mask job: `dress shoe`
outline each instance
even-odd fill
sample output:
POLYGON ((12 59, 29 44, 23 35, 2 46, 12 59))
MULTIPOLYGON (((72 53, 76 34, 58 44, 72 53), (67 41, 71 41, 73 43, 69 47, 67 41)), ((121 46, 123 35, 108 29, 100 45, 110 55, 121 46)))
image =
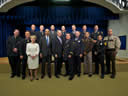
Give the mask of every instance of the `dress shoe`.
POLYGON ((112 74, 110 77, 110 78, 114 79, 115 77, 116 76, 112 74))
POLYGON ((15 76, 16 75, 11 75, 10 78, 14 78, 15 76))
POLYGON ((80 77, 80 74, 77 74, 77 77, 80 77))
POLYGON ((41 78, 42 80, 44 77, 44 75, 42 75, 41 78))
POLYGON ((92 74, 89 74, 88 77, 92 77, 92 74))
POLYGON ((22 80, 25 80, 25 76, 22 76, 22 80))
POLYGON ((104 79, 104 75, 101 75, 101 79, 104 79))
POLYGON ((73 80, 74 76, 70 76, 69 79, 69 80, 73 80))
POLYGON ((56 76, 55 74, 56 78, 60 78, 57 74, 56 76))

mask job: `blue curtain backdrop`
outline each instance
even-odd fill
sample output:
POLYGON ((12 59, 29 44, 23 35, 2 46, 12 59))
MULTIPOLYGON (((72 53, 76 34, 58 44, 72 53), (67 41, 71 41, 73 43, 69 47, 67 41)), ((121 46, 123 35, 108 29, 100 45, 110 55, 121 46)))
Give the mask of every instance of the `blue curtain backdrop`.
MULTIPOLYGON (((88 26, 88 30, 89 32, 93 32, 93 28, 95 24, 98 24, 100 26, 100 30, 104 32, 105 36, 106 34, 108 24, 108 20, 112 20, 119 19, 119 15, 118 14, 114 14, 110 11, 107 9, 99 7, 82 7, 80 8, 76 7, 62 6, 50 7, 46 8, 42 8, 35 6, 20 6, 11 10, 7 13, 0 13, 0 57, 5 57, 6 55, 6 41, 9 35, 12 35, 15 28, 19 28, 21 32, 21 35, 23 38, 25 30, 28 29, 29 31, 31 23, 32 24, 36 24, 39 27, 40 24, 42 24, 46 27, 44 28, 49 28, 50 25, 53 24, 56 26, 56 29, 60 29, 61 24, 62 25, 66 25, 66 30, 70 32, 71 30, 71 26, 72 24, 76 24, 78 30, 82 31, 81 30, 82 25, 85 24, 88 26)), ((37 30, 39 29, 38 27, 37 30)))

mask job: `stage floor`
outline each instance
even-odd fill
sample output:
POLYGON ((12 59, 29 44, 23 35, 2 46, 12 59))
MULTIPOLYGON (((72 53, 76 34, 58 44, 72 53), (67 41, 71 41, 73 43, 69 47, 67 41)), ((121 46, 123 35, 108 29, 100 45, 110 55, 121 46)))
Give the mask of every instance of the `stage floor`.
POLYGON ((60 79, 58 79, 53 76, 50 80, 47 76, 43 79, 39 79, 39 81, 33 80, 35 81, 31 82, 30 81, 28 76, 25 80, 21 80, 21 78, 16 77, 12 79, 8 77, 11 75, 8 73, 0 73, 0 96, 128 96, 128 72, 118 72, 117 75, 116 79, 112 79, 108 77, 110 76, 105 76, 105 79, 100 79, 99 76, 93 76, 90 78, 86 75, 82 75, 79 79, 77 76, 71 81, 68 80, 68 77, 63 77, 62 75, 60 79))

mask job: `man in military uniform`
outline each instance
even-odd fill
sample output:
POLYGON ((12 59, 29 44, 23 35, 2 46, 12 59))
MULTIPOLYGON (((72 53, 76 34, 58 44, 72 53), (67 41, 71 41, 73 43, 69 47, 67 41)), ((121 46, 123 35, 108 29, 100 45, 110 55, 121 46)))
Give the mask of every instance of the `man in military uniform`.
POLYGON ((87 31, 87 26, 85 25, 83 25, 82 29, 81 38, 84 38, 85 34, 87 31))
POLYGON ((19 78, 20 76, 20 54, 19 56, 20 43, 22 39, 19 35, 20 33, 18 29, 15 29, 14 32, 14 36, 9 37, 7 41, 7 53, 9 61, 9 63, 11 67, 12 75, 11 73, 11 78, 15 77, 17 75, 19 78))
POLYGON ((97 68, 96 73, 100 74, 99 73, 99 63, 101 66, 101 77, 103 80, 104 76, 104 54, 105 52, 104 53, 105 49, 104 41, 102 39, 102 35, 99 35, 98 38, 98 40, 97 40, 95 48, 94 53, 96 56, 96 70, 97 68))
POLYGON ((69 65, 71 64, 70 61, 71 61, 68 56, 71 54, 69 53, 71 48, 72 41, 71 38, 71 34, 70 33, 66 33, 66 41, 65 39, 63 50, 64 48, 63 53, 63 59, 65 63, 65 66, 66 72, 64 76, 68 76, 69 74, 69 65))
POLYGON ((116 55, 118 52, 118 51, 120 48, 121 43, 119 38, 117 36, 113 36, 113 34, 112 29, 109 29, 108 32, 108 37, 107 35, 104 39, 106 47, 106 65, 107 69, 106 74, 110 74, 110 70, 111 70, 110 66, 110 62, 112 62, 112 73, 111 78, 115 78, 116 72, 115 63, 116 55))
MULTIPOLYGON (((94 53, 94 48, 97 41, 97 39, 98 35, 102 35, 103 38, 103 32, 98 31, 99 29, 98 25, 95 25, 94 27, 94 31, 91 35, 91 37, 93 40, 94 45, 92 51, 92 59, 95 64, 96 62, 96 55, 94 53)), ((97 71, 99 69, 96 69, 96 63, 95 65, 95 73, 93 74, 98 74, 97 71)))
POLYGON ((20 58, 22 62, 22 79, 24 80, 26 76, 26 73, 27 61, 26 49, 27 43, 30 43, 31 42, 30 37, 30 33, 31 32, 27 31, 25 33, 25 40, 24 38, 21 42, 20 49, 20 58))
POLYGON ((72 80, 73 79, 75 74, 77 74, 78 77, 80 77, 81 69, 81 59, 83 55, 83 42, 81 38, 80 37, 80 32, 78 31, 75 32, 75 37, 72 42, 70 53, 70 56, 69 56, 72 60, 73 66, 71 63, 70 70, 70 76, 69 80, 72 80))

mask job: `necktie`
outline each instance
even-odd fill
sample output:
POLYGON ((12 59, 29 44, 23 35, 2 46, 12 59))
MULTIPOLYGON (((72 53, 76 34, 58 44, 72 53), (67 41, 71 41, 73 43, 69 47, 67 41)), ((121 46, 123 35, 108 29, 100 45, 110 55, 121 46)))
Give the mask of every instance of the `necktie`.
POLYGON ((47 45, 49 45, 49 39, 47 35, 46 37, 47 45))
POLYGON ((62 45, 62 41, 60 37, 58 37, 59 40, 62 45))

